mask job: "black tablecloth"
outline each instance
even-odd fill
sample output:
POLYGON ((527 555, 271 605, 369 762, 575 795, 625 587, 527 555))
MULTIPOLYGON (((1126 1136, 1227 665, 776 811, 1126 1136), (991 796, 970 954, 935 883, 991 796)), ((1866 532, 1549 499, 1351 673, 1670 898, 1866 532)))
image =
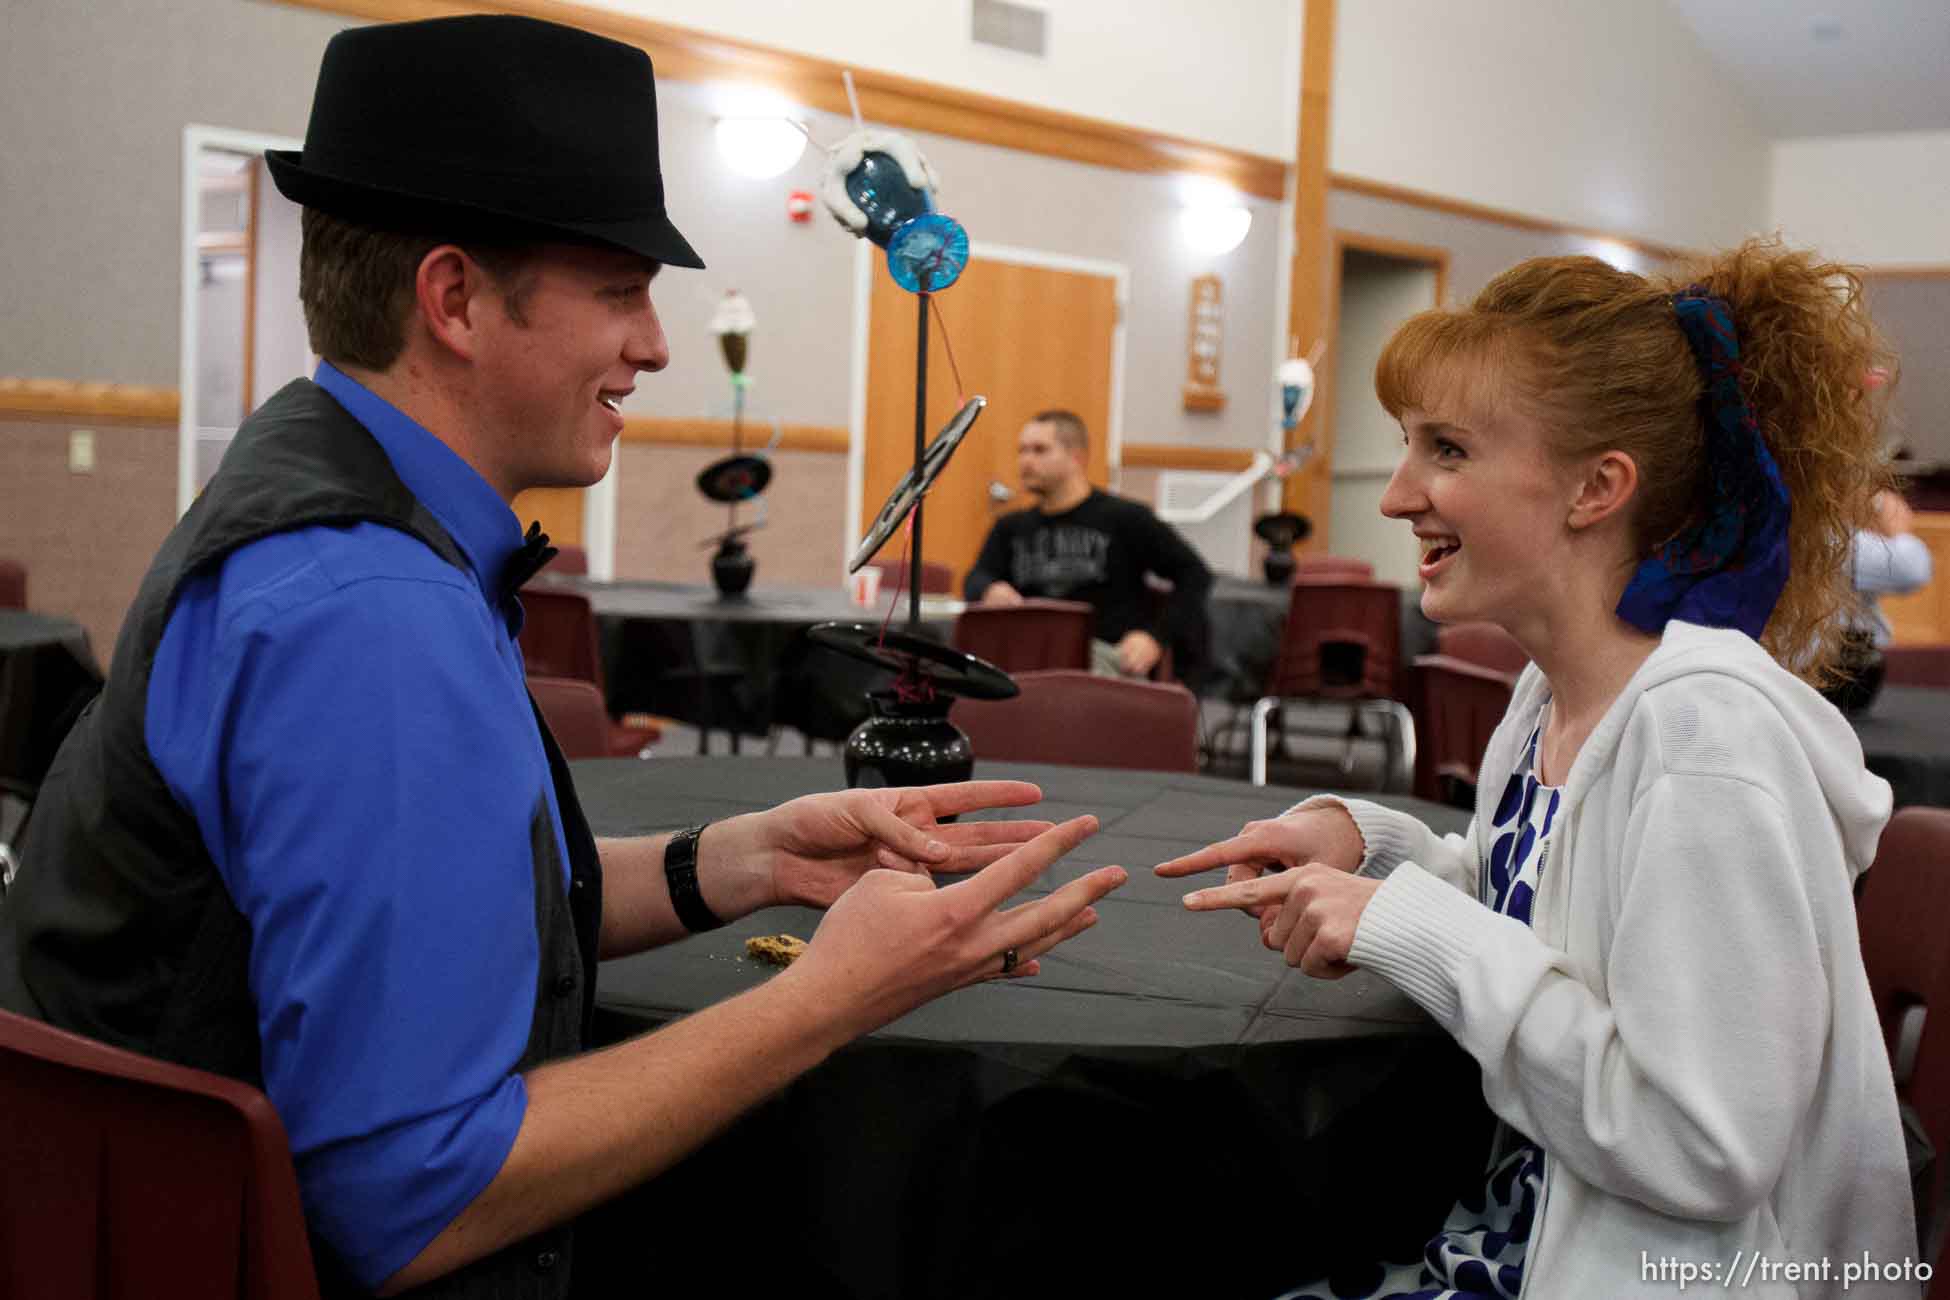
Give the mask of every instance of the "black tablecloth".
POLYGON ((1920 805, 1950 808, 1950 689, 1909 686, 1884 686, 1866 712, 1850 719, 1862 743, 1867 768, 1891 782, 1895 806, 1920 805))
MULTIPOLYGON (((1177 903, 1188 884, 1155 879, 1149 867, 1286 807, 1299 793, 1190 776, 983 763, 977 776, 1022 776, 1044 786, 1043 817, 1095 812, 1104 829, 1032 889, 1043 891, 1107 861, 1130 868, 1132 881, 1099 905, 1100 925, 1048 957, 1037 980, 972 987, 917 1011, 835 1057, 663 1178, 597 1216, 586 1253, 591 1272, 624 1269, 675 1249, 724 1270, 714 1293, 752 1294, 770 1278, 795 1295, 917 1298, 1068 1295, 1266 1296, 1337 1259, 1364 1261, 1418 1246, 1481 1167, 1489 1126, 1475 1066, 1406 998, 1372 975, 1320 983, 1285 968, 1243 916, 1191 916, 1177 903), (768 1240, 770 1269, 758 1267, 748 1244, 754 1232, 768 1240)), ((599 834, 639 833, 766 806, 841 781, 838 760, 695 759, 577 763, 576 781, 599 834)), ((811 937, 817 914, 783 909, 603 969, 598 993, 603 1034, 620 1038, 756 985, 769 973, 741 956, 746 936, 783 931, 811 937)), ((1443 828, 1460 829, 1460 812, 1394 800, 1443 828)))
MULTIPOLYGON (((887 590, 873 610, 859 607, 840 589, 755 586, 742 597, 727 599, 707 586, 651 581, 610 582, 546 574, 539 582, 587 593, 599 622, 608 706, 612 713, 643 712, 685 721, 703 731, 764 736, 774 724, 787 724, 814 738, 841 740, 867 716, 866 692, 889 684, 890 673, 809 645, 803 631, 821 622, 881 623, 894 596, 887 590)), ((922 634, 946 641, 960 603, 924 597, 922 634)), ((906 628, 907 603, 903 595, 890 627, 906 628)))
POLYGON ((83 627, 70 620, 20 610, 0 609, 0 782, 23 792, 38 785, 79 709, 98 691, 102 682, 83 627))

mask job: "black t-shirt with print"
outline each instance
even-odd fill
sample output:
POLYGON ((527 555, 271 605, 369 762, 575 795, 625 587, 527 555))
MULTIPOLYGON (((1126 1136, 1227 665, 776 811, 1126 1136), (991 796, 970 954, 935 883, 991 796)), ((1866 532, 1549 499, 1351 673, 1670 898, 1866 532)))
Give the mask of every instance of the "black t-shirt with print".
POLYGON ((1074 600, 1090 603, 1096 611, 1095 637, 1114 644, 1132 629, 1144 629, 1171 648, 1181 661, 1203 662, 1205 605, 1212 581, 1210 570, 1183 538, 1142 504, 1095 490, 1073 509, 1053 515, 1031 508, 998 518, 963 586, 966 598, 975 602, 993 581, 1005 580, 1025 597, 1074 600), (1168 602, 1159 602, 1143 579, 1147 573, 1173 584, 1168 602))

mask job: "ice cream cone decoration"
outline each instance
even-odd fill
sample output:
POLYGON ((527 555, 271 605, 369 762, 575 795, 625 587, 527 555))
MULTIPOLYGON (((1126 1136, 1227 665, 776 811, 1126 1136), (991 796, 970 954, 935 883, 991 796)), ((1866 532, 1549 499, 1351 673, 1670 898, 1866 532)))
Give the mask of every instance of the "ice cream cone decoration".
POLYGON ((750 334, 755 327, 755 314, 749 302, 738 290, 728 290, 716 309, 710 324, 711 332, 718 336, 722 353, 735 382, 743 379, 748 359, 750 334))

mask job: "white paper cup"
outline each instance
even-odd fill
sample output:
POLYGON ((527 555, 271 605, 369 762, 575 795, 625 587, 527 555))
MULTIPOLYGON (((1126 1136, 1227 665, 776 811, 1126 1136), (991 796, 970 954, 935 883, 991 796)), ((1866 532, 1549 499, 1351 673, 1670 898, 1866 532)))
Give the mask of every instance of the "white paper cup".
POLYGON ((853 603, 864 608, 871 608, 876 605, 882 577, 881 570, 877 567, 869 565, 850 575, 850 590, 853 603))

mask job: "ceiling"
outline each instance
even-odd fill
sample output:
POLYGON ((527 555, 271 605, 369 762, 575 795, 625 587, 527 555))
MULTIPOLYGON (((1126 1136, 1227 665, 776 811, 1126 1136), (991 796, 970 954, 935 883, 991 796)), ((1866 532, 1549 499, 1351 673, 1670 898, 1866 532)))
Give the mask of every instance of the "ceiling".
POLYGON ((1668 0, 1751 105, 1760 131, 1775 139, 1873 132, 1950 130, 1950 0, 1668 0))

